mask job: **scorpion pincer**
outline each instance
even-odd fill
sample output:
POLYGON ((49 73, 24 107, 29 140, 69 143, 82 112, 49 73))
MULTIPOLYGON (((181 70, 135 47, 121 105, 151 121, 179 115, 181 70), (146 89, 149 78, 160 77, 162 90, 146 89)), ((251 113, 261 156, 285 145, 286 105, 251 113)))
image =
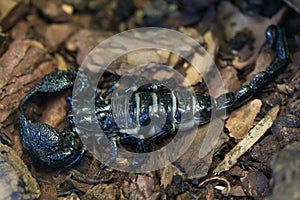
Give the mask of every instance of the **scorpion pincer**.
MULTIPOLYGON (((129 109, 127 110, 120 110, 118 114, 112 114, 112 100, 107 98, 111 92, 115 89, 114 85, 95 99, 96 114, 100 126, 110 142, 110 158, 102 165, 100 170, 104 169, 114 162, 116 158, 118 145, 133 146, 136 152, 144 153, 150 151, 148 145, 173 133, 181 125, 187 129, 191 128, 191 124, 196 124, 201 125, 209 122, 211 117, 211 113, 213 109, 220 111, 225 109, 230 111, 240 106, 249 100, 276 76, 289 62, 289 53, 284 30, 277 27, 271 24, 266 31, 266 38, 271 47, 277 54, 266 70, 259 73, 255 76, 248 85, 241 86, 235 93, 226 93, 221 95, 215 99, 208 94, 198 93, 191 97, 190 101, 196 101, 198 106, 190 107, 189 110, 179 110, 180 106, 174 92, 161 84, 155 83, 145 85, 135 90, 133 94, 134 98, 129 98, 129 105, 119 107, 129 109), (150 120, 150 110, 155 107, 154 102, 163 106, 166 118, 166 122, 161 130, 149 137, 145 138, 139 137, 137 133, 139 128, 149 124, 150 120), (188 121, 182 121, 180 117, 183 112, 192 112, 194 117, 188 121), (120 116, 126 114, 130 120, 122 121, 120 116)), ((68 126, 60 133, 54 128, 44 123, 35 122, 29 123, 24 111, 26 103, 30 98, 38 93, 54 93, 70 89, 72 89, 76 77, 78 73, 75 69, 67 71, 56 71, 45 76, 23 99, 20 104, 21 109, 20 120, 20 135, 23 146, 33 159, 40 163, 44 163, 55 168, 63 168, 71 166, 81 159, 85 151, 84 146, 81 142, 75 139, 78 133, 73 120, 71 111, 68 115, 68 126)), ((68 106, 69 110, 72 110, 72 98, 67 98, 68 106)), ((131 164, 132 167, 141 164, 142 159, 131 164)))

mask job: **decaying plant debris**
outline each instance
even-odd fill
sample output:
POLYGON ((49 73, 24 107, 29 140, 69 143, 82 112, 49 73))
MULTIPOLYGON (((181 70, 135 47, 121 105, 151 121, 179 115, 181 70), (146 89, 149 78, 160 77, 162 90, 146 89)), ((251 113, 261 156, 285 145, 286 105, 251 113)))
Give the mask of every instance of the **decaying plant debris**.
MULTIPOLYGON (((298 1, 234 1, 219 1, 215 0, 203 1, 175 1, 153 0, 138 1, 80 0, 56 0, 43 2, 35 0, 8 0, 0 2, 0 138, 2 148, 12 148, 6 152, 12 152, 23 160, 32 176, 35 180, 31 180, 31 198, 48 199, 209 199, 235 198, 246 199, 250 198, 259 199, 269 196, 272 200, 278 195, 277 191, 287 188, 288 195, 297 193, 300 177, 298 168, 290 165, 282 167, 283 162, 292 162, 299 166, 299 155, 296 148, 297 142, 280 152, 282 148, 300 139, 300 80, 299 59, 300 51, 299 35, 300 19, 298 1), (201 44, 215 61, 224 80, 226 90, 235 91, 241 84, 246 83, 258 72, 265 69, 274 56, 265 42, 264 31, 269 24, 278 24, 286 29, 292 58, 291 62, 282 73, 255 97, 262 100, 254 100, 230 114, 219 139, 208 153, 199 160, 197 142, 202 140, 206 127, 201 127, 191 149, 175 163, 157 171, 140 174, 125 173, 110 169, 104 171, 99 178, 95 176, 101 163, 87 153, 83 159, 71 169, 59 172, 44 166, 35 165, 21 145, 18 130, 19 102, 38 80, 47 74, 58 69, 62 70, 78 68, 88 53, 100 42, 121 31, 137 27, 154 26, 171 28, 185 33, 201 44), (222 172, 216 177, 212 170, 219 166, 227 153, 238 147, 239 140, 251 137, 251 128, 259 125, 274 108, 279 109, 277 118, 270 123, 263 136, 244 153, 228 171, 222 172), (282 182, 277 177, 289 177, 292 173, 295 177, 282 182), (189 168, 183 169, 179 166, 190 162, 189 168), (250 120, 241 124, 242 116, 250 120), (249 112, 253 113, 251 117, 244 115, 249 112), (34 184, 36 179, 39 188, 34 184), (287 157, 285 152, 291 152, 287 157)), ((160 50, 142 52, 137 52, 123 57, 113 63, 113 72, 122 75, 128 69, 152 59, 156 62, 168 62, 194 84, 196 90, 202 90, 201 85, 192 82, 202 78, 176 56, 160 50)), ((65 124, 65 94, 43 97, 43 105, 32 103, 29 110, 34 120, 46 122, 62 130, 65 124)), ((218 96, 221 92, 216 82, 210 92, 214 96, 218 96)), ((10 162, 20 162, 15 160, 1 162, 0 170, 10 162)))

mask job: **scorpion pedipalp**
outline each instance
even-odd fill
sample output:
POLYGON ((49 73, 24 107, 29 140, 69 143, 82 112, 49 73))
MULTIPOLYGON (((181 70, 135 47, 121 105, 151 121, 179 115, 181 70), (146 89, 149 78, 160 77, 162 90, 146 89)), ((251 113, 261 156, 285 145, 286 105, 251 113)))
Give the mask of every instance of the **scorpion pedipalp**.
POLYGON ((23 98, 20 104, 21 111, 24 112, 24 107, 27 101, 33 96, 37 93, 53 93, 65 90, 72 87, 77 74, 78 73, 74 70, 69 70, 67 71, 56 71, 49 74, 39 81, 37 85, 23 98))
POLYGON ((20 135, 23 146, 30 154, 34 159, 40 163, 45 163, 49 166, 55 168, 64 168, 72 165, 78 160, 82 157, 84 152, 81 144, 75 140, 74 134, 70 134, 70 130, 64 130, 62 134, 60 134, 52 127, 47 124, 43 123, 29 123, 26 118, 22 113, 20 116, 20 135))

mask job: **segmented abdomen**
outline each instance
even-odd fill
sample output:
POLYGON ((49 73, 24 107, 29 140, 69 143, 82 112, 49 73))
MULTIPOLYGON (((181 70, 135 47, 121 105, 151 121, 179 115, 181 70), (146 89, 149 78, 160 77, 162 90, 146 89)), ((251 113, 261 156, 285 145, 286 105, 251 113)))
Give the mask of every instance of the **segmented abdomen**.
POLYGON ((114 121, 120 132, 128 134, 140 134, 146 137, 153 135, 161 131, 165 124, 169 123, 177 127, 180 125, 184 129, 192 128, 195 124, 195 115, 200 105, 196 105, 197 100, 194 94, 187 90, 174 91, 165 87, 158 88, 160 89, 148 91, 136 91, 131 94, 113 95, 111 99, 111 110, 114 121))

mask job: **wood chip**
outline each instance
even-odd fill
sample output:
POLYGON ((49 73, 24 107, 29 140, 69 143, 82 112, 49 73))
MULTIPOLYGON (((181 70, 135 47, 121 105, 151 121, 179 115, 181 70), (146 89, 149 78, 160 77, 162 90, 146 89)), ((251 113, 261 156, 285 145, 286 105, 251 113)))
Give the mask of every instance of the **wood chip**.
POLYGON ((254 99, 241 107, 238 109, 230 113, 229 119, 226 122, 226 127, 229 131, 230 136, 235 138, 235 140, 240 140, 244 138, 248 135, 249 131, 252 127, 254 123, 255 118, 260 111, 262 104, 261 100, 257 99, 254 99))
POLYGON ((58 70, 67 70, 68 68, 67 64, 63 56, 59 54, 55 54, 55 57, 57 61, 57 66, 58 70))
POLYGON ((243 155, 246 151, 256 143, 259 139, 271 126, 276 117, 279 110, 279 106, 277 105, 269 111, 269 113, 251 130, 249 135, 240 142, 226 155, 224 160, 214 169, 213 173, 216 174, 220 174, 220 173, 228 170, 235 164, 236 164, 238 158, 243 155))
POLYGON ((0 127, 4 126, 1 123, 5 121, 18 107, 20 101, 25 95, 30 87, 23 87, 40 79, 44 76, 52 71, 56 68, 55 62, 52 58, 47 52, 43 45, 37 41, 33 40, 15 40, 10 46, 8 50, 0 59, 0 87, 5 89, 0 94, 0 104, 5 106, 0 110, 1 114, 0 119, 0 127))

